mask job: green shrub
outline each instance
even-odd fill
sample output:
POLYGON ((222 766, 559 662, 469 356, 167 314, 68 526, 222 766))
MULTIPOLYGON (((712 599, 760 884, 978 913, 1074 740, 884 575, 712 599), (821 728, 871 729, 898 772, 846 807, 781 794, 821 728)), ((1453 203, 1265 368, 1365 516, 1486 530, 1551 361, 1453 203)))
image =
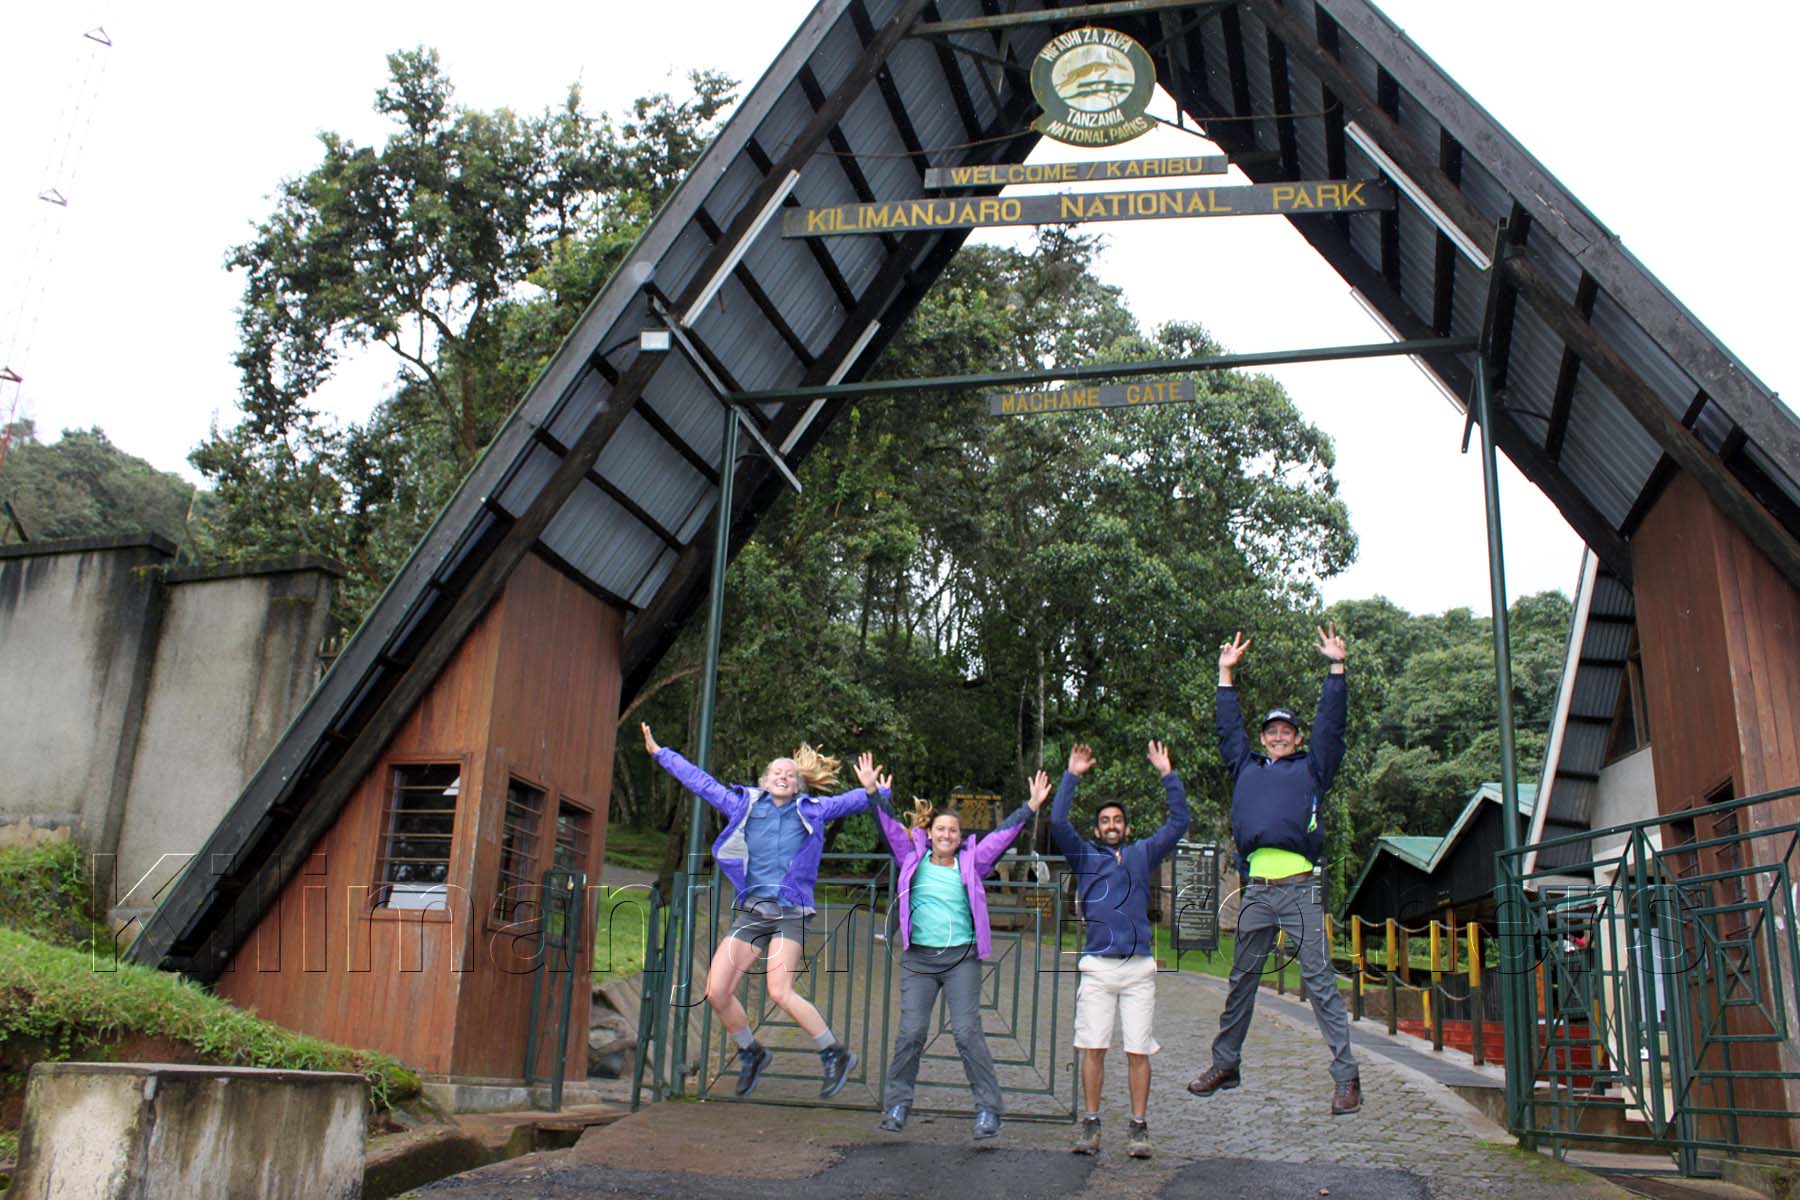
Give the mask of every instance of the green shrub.
POLYGON ((234 1006, 179 976, 127 963, 96 971, 93 954, 54 946, 13 930, 0 928, 0 1067, 24 1069, 24 1059, 60 1061, 103 1052, 108 1042, 127 1036, 160 1037, 192 1045, 205 1060, 216 1064, 361 1073, 369 1082, 373 1107, 384 1109, 419 1092, 419 1078, 388 1055, 345 1047, 284 1029, 234 1006))
POLYGON ((54 945, 80 948, 88 946, 96 931, 90 908, 91 891, 82 850, 71 840, 58 840, 30 846, 10 847, 0 851, 0 924, 54 945))

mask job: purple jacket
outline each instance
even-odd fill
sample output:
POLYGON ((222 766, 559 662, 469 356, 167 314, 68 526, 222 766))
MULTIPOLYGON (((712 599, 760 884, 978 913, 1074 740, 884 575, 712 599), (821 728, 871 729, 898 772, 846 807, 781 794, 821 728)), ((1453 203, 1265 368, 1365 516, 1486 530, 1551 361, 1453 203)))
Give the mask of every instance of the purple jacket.
MULTIPOLYGON (((988 835, 967 834, 957 854, 958 867, 967 894, 979 958, 985 960, 991 958, 992 942, 983 879, 1017 838, 1032 810, 1023 804, 988 835)), ((930 855, 928 833, 923 829, 909 829, 894 814, 884 795, 875 803, 876 818, 898 864, 898 919, 903 949, 910 947, 911 913, 911 883, 919 867, 930 855)))
MULTIPOLYGON (((687 790, 727 817, 725 827, 711 846, 714 860, 741 897, 746 888, 747 839, 743 829, 753 801, 765 793, 758 787, 724 785, 668 747, 658 749, 654 760, 687 790)), ((807 837, 787 870, 780 887, 779 903, 811 911, 823 847, 824 826, 831 820, 867 810, 869 802, 866 792, 860 787, 836 796, 817 798, 803 794, 794 797, 807 837)))

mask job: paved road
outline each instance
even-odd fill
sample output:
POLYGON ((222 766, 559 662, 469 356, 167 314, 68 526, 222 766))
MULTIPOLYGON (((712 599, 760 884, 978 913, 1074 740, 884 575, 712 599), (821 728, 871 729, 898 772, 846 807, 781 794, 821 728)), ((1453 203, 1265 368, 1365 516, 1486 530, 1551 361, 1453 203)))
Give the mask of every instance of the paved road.
POLYGON ((879 1134, 871 1112, 732 1103, 665 1103, 588 1134, 571 1150, 530 1156, 446 1180, 417 1194, 461 1200, 572 1196, 693 1197, 697 1200, 793 1200, 816 1197, 1036 1196, 1257 1198, 1330 1196, 1336 1200, 1481 1200, 1619 1200, 1625 1193, 1599 1178, 1511 1148, 1503 1131, 1426 1074, 1359 1046, 1366 1107, 1353 1117, 1330 1117, 1328 1055, 1305 1011, 1273 1002, 1261 1004, 1245 1052, 1243 1087, 1205 1100, 1187 1095, 1184 1084, 1203 1066, 1224 995, 1215 981, 1166 973, 1159 982, 1159 1039, 1149 1118, 1158 1156, 1147 1163, 1124 1158, 1124 1062, 1107 1079, 1103 1152, 1095 1159, 1068 1154, 1069 1125, 1010 1120, 998 1142, 975 1147, 962 1118, 916 1119, 900 1138, 879 1134))

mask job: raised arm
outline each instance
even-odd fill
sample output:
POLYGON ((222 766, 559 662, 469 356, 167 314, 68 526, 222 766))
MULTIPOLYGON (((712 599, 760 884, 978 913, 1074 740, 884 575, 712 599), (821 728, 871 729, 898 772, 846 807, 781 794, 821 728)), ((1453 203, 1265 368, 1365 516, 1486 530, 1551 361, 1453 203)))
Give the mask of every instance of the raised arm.
POLYGON ((741 797, 731 787, 722 784, 674 750, 657 745, 648 726, 645 722, 641 727, 647 752, 651 754, 655 762, 672 776, 682 787, 703 800, 713 808, 729 816, 736 814, 741 807, 741 797))
POLYGON ((1084 855, 1087 846, 1069 818, 1078 782, 1092 767, 1096 760, 1090 747, 1085 744, 1077 744, 1071 752, 1067 769, 1060 782, 1052 805, 1050 829, 1053 840, 1064 855, 1072 861, 1084 855))
POLYGON ((1216 695, 1215 720, 1216 735, 1221 756, 1234 779, 1252 754, 1245 730, 1234 683, 1234 671, 1251 642, 1238 631, 1231 642, 1220 644, 1218 688, 1216 695))
POLYGON ((1173 768, 1165 744, 1153 740, 1149 743, 1147 758, 1158 772, 1165 788, 1168 810, 1167 819, 1157 831, 1145 839, 1146 854, 1151 865, 1159 862, 1173 850, 1177 842, 1188 831, 1189 813, 1184 786, 1173 768))
POLYGON ((896 861, 903 861, 912 843, 911 832, 894 810, 891 803, 891 776, 886 775, 883 768, 874 765, 871 754, 865 753, 857 760, 855 771, 865 793, 869 796, 878 826, 896 861))
POLYGON ((1049 796, 1050 788, 1047 773, 1041 770, 1031 779, 1029 786, 1029 799, 1005 818, 995 830, 977 839, 972 852, 972 864, 977 878, 984 877, 1016 840, 1032 815, 1038 811, 1049 796))
POLYGON ((1331 663, 1322 690, 1314 721, 1310 749, 1311 768, 1321 795, 1330 788, 1346 752, 1345 736, 1347 721, 1347 680, 1346 673, 1347 647, 1344 639, 1332 624, 1319 630, 1319 650, 1331 663))

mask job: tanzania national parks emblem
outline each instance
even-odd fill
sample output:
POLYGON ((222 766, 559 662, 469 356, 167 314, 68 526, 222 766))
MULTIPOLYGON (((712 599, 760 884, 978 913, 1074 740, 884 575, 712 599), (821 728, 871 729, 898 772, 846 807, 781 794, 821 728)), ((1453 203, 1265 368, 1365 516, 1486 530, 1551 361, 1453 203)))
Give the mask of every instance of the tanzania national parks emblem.
POLYGON ((1149 131, 1156 123, 1145 114, 1156 82, 1155 68, 1147 52, 1136 40, 1110 29, 1089 26, 1072 30, 1050 40, 1034 59, 1031 71, 1031 89, 1044 112, 1031 127, 1057 140, 1081 146, 1104 146, 1122 143, 1149 131))

